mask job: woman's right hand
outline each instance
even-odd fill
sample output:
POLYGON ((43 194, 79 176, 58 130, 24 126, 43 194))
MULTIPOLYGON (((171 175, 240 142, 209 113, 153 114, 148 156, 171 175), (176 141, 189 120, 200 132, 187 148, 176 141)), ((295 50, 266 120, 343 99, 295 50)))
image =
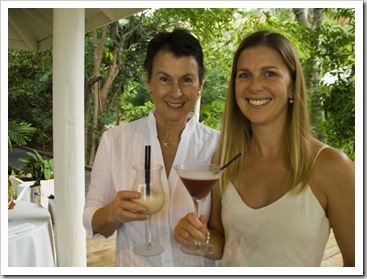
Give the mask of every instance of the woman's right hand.
POLYGON ((205 241, 207 233, 206 218, 203 214, 200 219, 193 213, 189 213, 184 217, 182 218, 176 226, 174 230, 174 239, 182 245, 187 246, 194 243, 196 240, 205 241))
POLYGON ((140 193, 133 191, 120 191, 116 193, 114 200, 107 206, 108 212, 107 210, 107 215, 109 218, 111 223, 117 223, 119 224, 132 221, 139 221, 148 219, 150 217, 146 213, 148 209, 144 206, 134 201, 136 199, 140 197, 140 193))
POLYGON ((120 191, 117 192, 113 201, 109 204, 104 207, 97 209, 93 216, 92 221, 92 227, 94 232, 103 235, 107 237, 113 234, 119 226, 123 223, 133 221, 142 221, 148 219, 149 215, 146 214, 148 208, 132 200, 139 198, 140 194, 138 192, 130 191, 120 191))

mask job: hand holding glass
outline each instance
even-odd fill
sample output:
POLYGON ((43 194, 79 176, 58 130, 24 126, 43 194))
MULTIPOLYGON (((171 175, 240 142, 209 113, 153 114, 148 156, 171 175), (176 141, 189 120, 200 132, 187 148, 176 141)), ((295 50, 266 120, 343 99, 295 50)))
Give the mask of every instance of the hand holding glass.
POLYGON ((150 180, 147 186, 145 178, 145 168, 144 163, 140 165, 134 165, 133 168, 136 172, 136 176, 134 185, 132 190, 140 193, 140 198, 132 200, 143 205, 148 208, 147 214, 149 214, 149 219, 145 220, 146 239, 146 243, 137 246, 133 249, 135 253, 140 255, 147 256, 153 256, 161 254, 165 250, 160 244, 156 243, 152 243, 151 236, 151 215, 156 213, 160 211, 164 205, 165 201, 165 196, 161 180, 161 172, 163 167, 159 165, 152 164, 150 168, 150 180))
MULTIPOLYGON (((220 166, 213 164, 181 164, 174 167, 180 178, 183 183, 193 199, 195 207, 196 214, 198 218, 202 215, 202 211, 205 200, 208 195, 222 174, 224 170, 220 170, 220 166)), ((181 246, 181 250, 186 253, 203 256, 212 254, 214 251, 214 246, 208 243, 196 240, 193 244, 189 246, 181 246)))

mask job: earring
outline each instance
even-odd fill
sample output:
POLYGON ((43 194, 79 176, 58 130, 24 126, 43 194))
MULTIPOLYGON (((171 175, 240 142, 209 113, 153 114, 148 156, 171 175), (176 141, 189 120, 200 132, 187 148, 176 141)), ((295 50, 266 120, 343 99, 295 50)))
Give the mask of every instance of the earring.
POLYGON ((290 98, 289 100, 289 104, 293 104, 294 100, 290 98))

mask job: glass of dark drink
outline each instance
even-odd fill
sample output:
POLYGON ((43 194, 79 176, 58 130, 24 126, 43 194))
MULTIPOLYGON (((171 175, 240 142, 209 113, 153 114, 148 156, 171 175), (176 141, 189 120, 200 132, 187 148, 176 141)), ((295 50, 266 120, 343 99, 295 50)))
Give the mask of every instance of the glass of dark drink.
MULTIPOLYGON (((218 181, 224 170, 220 170, 220 165, 210 164, 180 164, 180 165, 173 166, 187 190, 190 194, 194 202, 196 214, 199 218, 202 214, 202 211, 205 200, 214 186, 218 181)), ((185 252, 185 253, 203 256, 211 254, 214 252, 214 246, 208 243, 196 240, 193 244, 189 246, 181 246, 181 250, 185 252)))

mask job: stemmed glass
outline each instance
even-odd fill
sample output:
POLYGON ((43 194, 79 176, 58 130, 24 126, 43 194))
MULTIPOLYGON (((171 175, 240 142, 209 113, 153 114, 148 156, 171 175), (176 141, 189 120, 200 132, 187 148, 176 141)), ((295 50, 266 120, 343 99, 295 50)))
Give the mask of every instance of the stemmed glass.
POLYGON ((156 213, 161 210, 165 203, 165 194, 162 186, 161 177, 161 172, 163 168, 161 165, 156 165, 154 164, 150 165, 148 170, 146 165, 142 164, 138 165, 134 165, 133 168, 136 173, 135 182, 132 190, 140 193, 140 199, 134 199, 134 201, 143 205, 148 208, 147 214, 149 214, 149 219, 145 220, 146 239, 146 243, 138 245, 133 248, 133 251, 137 254, 144 256, 153 256, 161 254, 164 250, 164 249, 160 244, 156 243, 152 243, 151 236, 151 215, 156 213), (149 179, 147 179, 147 170, 149 173, 149 179))
MULTIPOLYGON (((195 207, 195 213, 199 218, 202 214, 203 206, 205 202, 206 198, 212 189, 223 173, 223 169, 219 165, 211 164, 182 164, 174 166, 174 167, 181 180, 193 199, 195 207)), ((181 250, 186 253, 191 254, 203 256, 212 254, 215 250, 213 245, 208 243, 202 242, 196 239, 193 244, 188 246, 181 246, 181 250)))

